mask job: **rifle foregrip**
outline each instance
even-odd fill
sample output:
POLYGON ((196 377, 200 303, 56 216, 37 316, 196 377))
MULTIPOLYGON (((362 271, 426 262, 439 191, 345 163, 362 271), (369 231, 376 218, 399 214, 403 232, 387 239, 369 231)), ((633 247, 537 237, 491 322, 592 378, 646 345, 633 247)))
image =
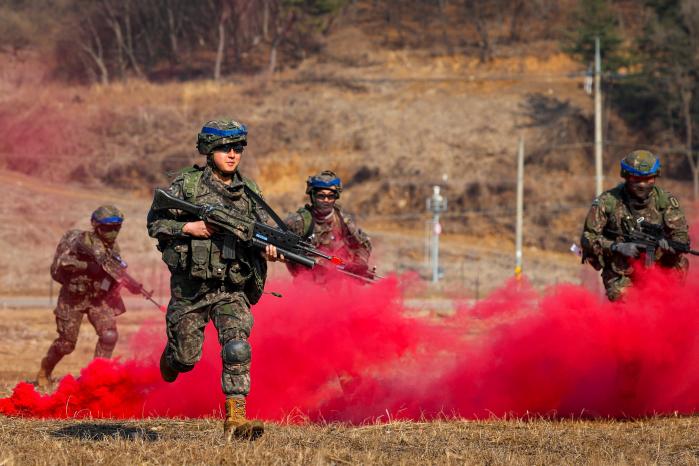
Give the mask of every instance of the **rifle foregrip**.
MULTIPOLYGON (((311 259, 304 256, 300 255, 279 247, 277 247, 278 253, 282 254, 287 259, 312 269, 315 265, 315 261, 311 259)), ((267 243, 257 238, 253 238, 253 244, 261 249, 265 249, 267 245, 272 243, 267 243)))

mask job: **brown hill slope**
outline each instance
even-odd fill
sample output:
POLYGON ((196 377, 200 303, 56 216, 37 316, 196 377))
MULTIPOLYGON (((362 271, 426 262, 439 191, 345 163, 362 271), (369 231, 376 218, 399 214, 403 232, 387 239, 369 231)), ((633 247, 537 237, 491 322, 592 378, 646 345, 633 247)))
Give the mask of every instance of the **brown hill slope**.
MULTIPOLYGON (((15 74, 7 66, 1 87, 8 92, 0 100, 0 122, 4 136, 0 144, 0 165, 9 173, 24 173, 38 182, 85 188, 100 198, 139 198, 129 218, 142 220, 152 186, 167 184, 168 172, 201 160, 194 150, 195 133, 205 120, 226 115, 243 121, 250 127, 250 143, 242 169, 258 178, 269 200, 283 212, 304 203, 304 181, 309 174, 326 167, 338 171, 348 187, 342 201, 368 225, 395 230, 423 231, 425 199, 436 182, 442 184, 451 206, 443 221, 446 234, 458 234, 462 240, 489 238, 501 258, 498 277, 510 275, 511 239, 514 225, 515 155, 519 135, 524 136, 527 154, 525 240, 527 245, 563 253, 579 234, 580 222, 593 196, 590 113, 592 101, 582 90, 577 65, 558 52, 554 41, 500 47, 498 57, 486 66, 464 55, 435 56, 424 50, 395 50, 377 47, 364 30, 347 24, 330 36, 323 52, 270 79, 238 76, 222 83, 206 81, 158 84, 134 81, 102 87, 69 87, 51 83, 32 74, 25 62, 15 74)), ((3 234, 14 249, 32 250, 45 236, 26 234, 20 225, 31 224, 44 210, 57 211, 49 196, 34 209, 5 207, 3 234)), ((95 205, 88 202, 70 209, 71 220, 54 224, 51 239, 41 258, 28 258, 34 271, 44 270, 61 229, 87 217, 95 205)), ((423 243, 418 236, 407 254, 394 249, 390 263, 400 269, 401 256, 419 262, 423 243)), ((616 160, 627 148, 617 147, 607 153, 607 187, 616 183, 616 160)), ((133 233, 135 251, 152 251, 140 225, 133 233)), ((31 193, 17 185, 13 195, 17 205, 29 205, 31 193)), ((618 139, 632 139, 611 114, 609 128, 618 139)), ((664 179, 662 183, 683 197, 686 186, 664 179)), ((13 290, 18 285, 10 280, 4 285, 13 290)))

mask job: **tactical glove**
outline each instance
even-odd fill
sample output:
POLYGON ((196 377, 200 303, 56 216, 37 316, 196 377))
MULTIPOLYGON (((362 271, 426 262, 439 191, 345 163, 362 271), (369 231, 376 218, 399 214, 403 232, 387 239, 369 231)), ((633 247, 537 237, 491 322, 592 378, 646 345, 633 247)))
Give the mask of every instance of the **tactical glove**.
POLYGON ((659 250, 660 249, 664 251, 673 254, 677 252, 669 245, 669 244, 668 240, 664 238, 663 238, 658 241, 659 250))
POLYGON ((612 252, 617 252, 627 257, 632 258, 638 258, 640 252, 638 244, 631 242, 626 242, 622 243, 616 243, 612 244, 611 249, 612 252))

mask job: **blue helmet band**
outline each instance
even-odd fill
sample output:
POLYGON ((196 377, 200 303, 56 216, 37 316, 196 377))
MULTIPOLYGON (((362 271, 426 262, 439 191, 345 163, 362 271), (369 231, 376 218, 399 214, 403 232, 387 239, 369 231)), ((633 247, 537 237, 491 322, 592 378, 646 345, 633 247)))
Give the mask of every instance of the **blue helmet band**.
POLYGON ((204 126, 201 131, 202 134, 209 134, 218 136, 223 137, 243 137, 247 135, 247 128, 243 125, 239 128, 229 130, 225 130, 204 126))
POLYGON ((310 181, 310 186, 313 188, 331 188, 335 187, 335 188, 339 187, 341 183, 339 178, 334 178, 328 181, 326 181, 316 178, 312 178, 310 181))
POLYGON ((92 220, 99 224, 107 225, 120 224, 123 222, 123 218, 118 216, 107 217, 102 219, 96 219, 93 215, 92 220))
POLYGON ((655 163, 653 165, 650 170, 646 171, 639 170, 629 165, 623 160, 621 162, 621 169, 632 175, 641 176, 651 176, 657 173, 661 166, 660 160, 656 159, 655 163))

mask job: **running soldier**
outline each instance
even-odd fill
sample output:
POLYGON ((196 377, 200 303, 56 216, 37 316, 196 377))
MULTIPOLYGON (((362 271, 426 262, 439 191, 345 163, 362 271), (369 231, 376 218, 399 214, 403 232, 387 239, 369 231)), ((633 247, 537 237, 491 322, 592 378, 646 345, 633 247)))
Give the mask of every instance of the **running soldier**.
MULTIPOLYGON (((342 183, 340 179, 334 172, 326 170, 307 179, 306 190, 310 203, 299 209, 288 217, 285 221, 292 231, 299 235, 310 239, 313 246, 328 254, 342 258, 345 264, 342 269, 352 274, 368 278, 374 275, 369 269, 369 259, 371 252, 371 243, 369 238, 356 224, 352 216, 343 209, 337 202, 342 191, 342 183)), ((288 263, 288 267, 293 274, 297 274, 301 269, 299 265, 288 263)), ((322 267, 315 266, 314 274, 322 276, 322 267)))
MULTIPOLYGON (((201 358, 205 327, 211 319, 218 331, 223 367, 221 383, 226 399, 225 405, 224 436, 253 439, 264 433, 263 423, 246 419, 246 398, 250 389, 251 346, 248 342, 253 323, 250 306, 257 303, 263 291, 267 272, 267 261, 277 260, 276 248, 270 246, 264 251, 254 248, 250 242, 221 235, 210 225, 178 210, 157 210, 152 207, 148 215, 148 233, 158 240, 158 248, 171 273, 171 298, 166 315, 167 343, 160 361, 161 376, 167 382, 174 382, 179 373, 190 371, 201 358)), ((267 218, 266 214, 255 202, 250 192, 261 194, 257 185, 250 179, 243 176, 238 169, 247 141, 247 128, 236 121, 218 120, 205 123, 196 141, 199 153, 206 156, 206 165, 183 169, 174 179, 168 191, 173 196, 195 204, 215 204, 231 209, 249 218, 264 222, 267 218)))
POLYGON ((602 278, 609 300, 614 301, 621 299, 625 291, 632 285, 634 272, 631 260, 639 257, 642 251, 640 245, 632 241, 623 238, 645 222, 655 226, 667 239, 660 239, 658 249, 655 253, 655 263, 662 267, 675 270, 682 276, 686 276, 688 268, 688 259, 683 255, 669 246, 668 239, 689 245, 688 227, 685 216, 676 197, 655 185, 656 179, 660 174, 660 160, 651 152, 644 150, 636 150, 627 155, 621 162, 621 176, 625 181, 614 188, 603 193, 594 200, 585 221, 581 241, 583 252, 583 261, 589 263, 597 270, 602 270, 602 278))
POLYGON ((94 354, 94 358, 111 358, 114 349, 118 339, 116 316, 125 312, 125 307, 119 293, 119 284, 107 274, 99 263, 99 258, 120 254, 116 240, 124 219, 122 212, 113 205, 103 205, 94 211, 91 217, 92 231, 69 230, 62 238, 57 248, 51 267, 51 277, 61 284, 57 305, 54 311, 58 334, 41 363, 41 367, 37 375, 37 385, 42 388, 48 388, 51 383, 51 375, 55 367, 63 357, 73 352, 77 341, 80 327, 85 313, 97 333, 98 339, 94 354))

